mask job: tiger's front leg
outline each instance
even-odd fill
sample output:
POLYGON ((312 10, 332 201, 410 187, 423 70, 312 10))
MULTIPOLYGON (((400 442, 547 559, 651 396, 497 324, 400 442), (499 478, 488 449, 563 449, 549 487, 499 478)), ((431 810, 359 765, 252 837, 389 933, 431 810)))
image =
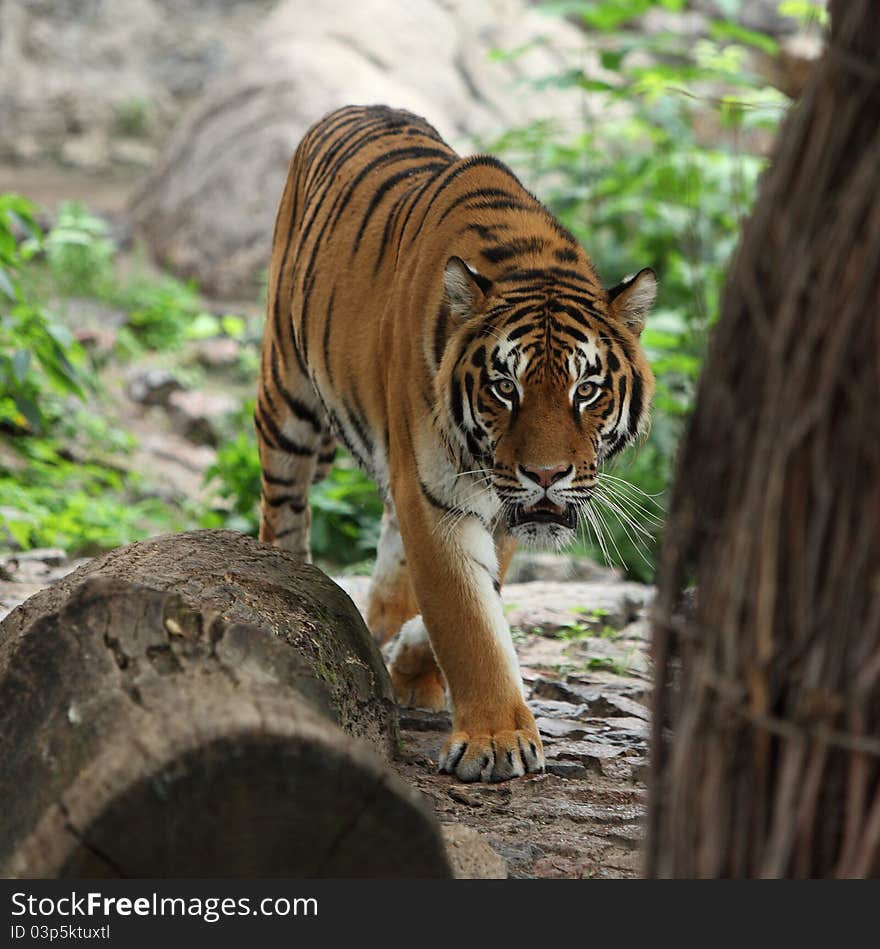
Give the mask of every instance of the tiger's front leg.
POLYGON ((532 715, 523 698, 523 686, 517 658, 501 602, 498 562, 494 537, 477 517, 466 515, 450 526, 443 510, 431 503, 417 486, 395 500, 411 578, 427 635, 447 684, 454 725, 440 752, 439 769, 466 781, 497 781, 544 770, 544 756, 540 737, 532 715))

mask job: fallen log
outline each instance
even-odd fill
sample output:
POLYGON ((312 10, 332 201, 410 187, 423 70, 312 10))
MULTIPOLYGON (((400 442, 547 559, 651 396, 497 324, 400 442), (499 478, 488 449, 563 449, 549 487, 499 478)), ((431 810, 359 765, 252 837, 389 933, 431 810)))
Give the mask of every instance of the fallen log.
POLYGON ((432 814, 382 760, 394 749, 397 733, 396 713, 386 672, 359 615, 345 594, 319 571, 278 550, 230 532, 211 531, 168 536, 123 548, 96 560, 21 605, 0 626, 0 874, 17 877, 396 877, 449 875, 448 863, 432 814))

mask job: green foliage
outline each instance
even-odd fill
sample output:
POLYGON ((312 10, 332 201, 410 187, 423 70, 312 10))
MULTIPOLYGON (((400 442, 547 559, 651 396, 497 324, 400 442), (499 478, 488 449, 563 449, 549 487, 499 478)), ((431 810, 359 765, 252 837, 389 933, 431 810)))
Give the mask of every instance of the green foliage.
POLYGON ((773 38, 745 28, 735 20, 735 8, 710 23, 710 35, 696 41, 668 32, 651 35, 626 28, 651 8, 682 9, 679 0, 569 0, 541 5, 547 13, 581 17, 589 27, 584 50, 597 65, 545 77, 541 84, 585 90, 591 102, 583 127, 572 134, 548 120, 513 130, 485 146, 529 170, 530 184, 581 241, 609 284, 647 265, 657 271, 661 292, 642 338, 657 378, 652 427, 646 442, 627 451, 610 472, 633 486, 606 480, 605 497, 593 505, 603 539, 599 541, 594 527, 587 527, 580 549, 624 567, 636 578, 652 578, 665 490, 671 479, 674 452, 692 402, 709 329, 717 316, 725 272, 765 161, 754 142, 774 131, 789 102, 749 69, 749 48, 773 55, 777 47, 773 38))
MULTIPOLYGON (((16 446, 27 465, 27 478, 20 478, 0 467, 0 536, 0 547, 7 545, 10 539, 21 548, 60 547, 73 556, 88 556, 165 531, 192 526, 191 512, 179 511, 162 498, 149 496, 138 475, 113 469, 108 464, 66 459, 58 450, 58 442, 47 439, 26 439, 16 446)), ((131 440, 114 432, 118 447, 131 447, 131 440)), ((89 413, 81 412, 76 417, 83 424, 89 413)))
POLYGON ((143 138, 148 136, 152 119, 152 109, 149 102, 143 98, 136 97, 119 101, 114 108, 113 126, 116 132, 121 135, 136 138, 143 138))
POLYGON ((114 251, 107 223, 76 202, 65 202, 60 207, 56 223, 45 240, 45 251, 51 274, 59 291, 64 295, 83 296, 97 296, 106 290, 111 277, 114 251))
POLYGON ((827 6, 822 0, 786 0, 780 2, 778 9, 780 14, 793 18, 803 25, 808 26, 816 23, 824 27, 829 24, 829 14, 827 6))
POLYGON ((311 541, 314 558, 347 564, 357 563, 374 554, 378 543, 380 521, 383 509, 383 503, 372 483, 347 456, 337 457, 336 463, 326 479, 313 487, 310 497, 312 512, 311 541))
POLYGON ((119 341, 124 355, 135 355, 143 348, 154 350, 177 350, 187 338, 201 338, 212 333, 215 324, 211 315, 204 312, 194 283, 185 283, 168 275, 158 278, 139 277, 124 285, 114 288, 106 297, 129 314, 119 341), (205 320, 210 324, 205 333, 205 320))
POLYGON ((54 285, 64 293, 104 293, 112 275, 112 249, 104 223, 77 205, 63 205, 56 227, 45 238, 36 223, 37 210, 33 203, 15 194, 0 194, 0 431, 4 449, 0 463, 0 547, 60 546, 75 555, 88 554, 192 523, 192 515, 150 494, 138 476, 118 469, 116 457, 129 455, 135 445, 130 435, 111 426, 85 402, 97 398, 97 386, 85 353, 65 325, 55 318, 41 292, 43 284, 36 269, 43 254, 54 285))
POLYGON ((32 203, 17 195, 1 194, 0 199, 0 427, 16 432, 42 432, 57 413, 57 406, 50 396, 71 395, 82 398, 91 381, 85 362, 85 354, 65 327, 55 319, 35 296, 26 275, 27 265, 43 247, 43 237, 36 223, 36 209, 32 203))
MULTIPOLYGON (((338 565, 356 564, 373 555, 377 544, 383 504, 373 484, 344 453, 339 452, 333 469, 326 478, 311 489, 310 502, 312 515, 311 542, 313 557, 317 560, 326 560, 338 565)), ((206 480, 228 504, 224 508, 216 507, 203 518, 203 527, 225 526, 254 535, 258 533, 261 486, 259 460, 252 418, 254 403, 251 399, 227 424, 231 434, 219 446, 216 462, 206 471, 206 480)))

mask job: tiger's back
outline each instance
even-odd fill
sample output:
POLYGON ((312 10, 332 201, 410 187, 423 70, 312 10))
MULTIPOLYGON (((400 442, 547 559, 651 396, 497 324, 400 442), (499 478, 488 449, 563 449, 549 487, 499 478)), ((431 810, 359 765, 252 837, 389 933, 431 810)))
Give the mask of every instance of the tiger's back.
MULTIPOLYGON (((383 296, 372 288, 387 288, 398 265, 400 238, 424 187, 458 158, 428 123, 414 115, 381 107, 348 107, 331 114, 309 131, 294 155, 277 217, 270 271, 269 324, 264 342, 261 372, 270 381, 257 404, 256 423, 270 440, 279 400, 293 413, 287 422, 293 444, 307 449, 318 433, 326 444, 333 431, 386 492, 388 487, 387 449, 373 434, 383 410, 375 396, 382 391, 384 355, 378 332, 383 317, 383 296), (294 419, 305 420, 306 432, 294 419)), ((289 525, 276 527, 264 522, 265 539, 272 540, 289 525)), ((326 446, 316 464, 320 470, 330 456, 326 446)), ((271 483, 264 494, 274 500, 271 483)))
POLYGON ((327 116, 307 133, 294 155, 276 221, 270 272, 269 304, 255 415, 263 479, 261 538, 308 557, 308 489, 331 465, 337 436, 374 479, 387 504, 370 598, 369 625, 381 642, 398 632, 391 675, 402 699, 434 707, 451 699, 455 727, 441 754, 441 766, 465 780, 506 778, 541 768, 541 742, 522 696, 522 681, 498 591, 515 541, 567 541, 596 481, 598 465, 633 438, 645 421, 654 381, 638 341, 644 315, 653 300, 655 279, 648 270, 606 292, 584 250, 500 161, 487 155, 461 159, 421 117, 383 107, 347 107, 327 116))

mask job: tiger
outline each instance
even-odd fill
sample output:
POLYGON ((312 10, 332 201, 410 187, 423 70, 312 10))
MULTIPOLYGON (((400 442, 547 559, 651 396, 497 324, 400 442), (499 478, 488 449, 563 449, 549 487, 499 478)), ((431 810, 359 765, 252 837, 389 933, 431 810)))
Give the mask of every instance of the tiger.
POLYGON ((438 770, 465 782, 495 782, 544 771, 542 740, 525 699, 522 675, 499 593, 516 544, 562 546, 575 538, 579 516, 597 486, 599 465, 634 440, 646 425, 655 382, 639 337, 658 288, 654 271, 647 267, 606 291, 583 247, 499 159, 485 154, 461 158, 423 117, 385 106, 347 106, 325 116, 305 133, 291 160, 272 239, 267 312, 254 413, 261 469, 260 538, 309 560, 309 486, 328 474, 339 442, 376 483, 385 504, 367 611, 368 627, 386 653, 392 682, 401 703, 451 711, 452 727, 439 752, 438 770))

